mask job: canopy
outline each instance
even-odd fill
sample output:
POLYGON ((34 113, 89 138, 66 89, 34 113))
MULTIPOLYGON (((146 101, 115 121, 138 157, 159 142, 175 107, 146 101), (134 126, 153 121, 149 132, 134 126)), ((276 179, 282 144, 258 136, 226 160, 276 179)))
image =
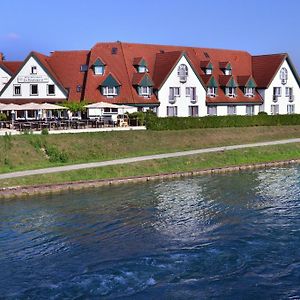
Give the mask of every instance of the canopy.
POLYGON ((4 104, 4 107, 1 107, 2 110, 8 111, 23 110, 21 107, 21 105, 10 103, 12 104, 4 104))
POLYGON ((121 106, 110 103, 104 102, 96 102, 98 103, 94 103, 84 106, 87 108, 97 109, 108 108, 118 108, 121 106))
POLYGON ((39 109, 48 110, 56 110, 65 109, 65 110, 69 108, 53 104, 48 103, 44 103, 40 105, 42 107, 39 109))
POLYGON ((28 103, 21 105, 20 104, 20 108, 23 110, 41 110, 42 108, 41 109, 41 104, 39 104, 31 102, 32 103, 28 103))

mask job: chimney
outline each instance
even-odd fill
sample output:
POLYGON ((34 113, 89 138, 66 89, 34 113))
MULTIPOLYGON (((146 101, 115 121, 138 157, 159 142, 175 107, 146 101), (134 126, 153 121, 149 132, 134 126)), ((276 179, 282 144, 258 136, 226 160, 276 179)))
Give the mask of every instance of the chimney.
POLYGON ((0 61, 3 61, 4 56, 2 52, 0 52, 0 61))

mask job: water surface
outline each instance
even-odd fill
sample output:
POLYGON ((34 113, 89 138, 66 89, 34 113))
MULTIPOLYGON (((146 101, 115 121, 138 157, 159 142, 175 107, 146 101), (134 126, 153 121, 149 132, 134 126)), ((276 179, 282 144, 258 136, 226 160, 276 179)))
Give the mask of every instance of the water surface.
POLYGON ((97 299, 101 298, 156 299, 198 299, 211 298, 234 299, 300 299, 300 167, 290 167, 242 173, 189 178, 180 180, 104 188, 63 194, 0 202, 0 297, 11 299, 97 299))

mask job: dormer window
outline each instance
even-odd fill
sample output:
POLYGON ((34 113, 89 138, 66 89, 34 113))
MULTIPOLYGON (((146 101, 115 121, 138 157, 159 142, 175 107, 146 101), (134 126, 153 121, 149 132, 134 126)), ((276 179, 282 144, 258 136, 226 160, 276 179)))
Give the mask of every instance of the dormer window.
POLYGON ((236 87, 226 87, 225 90, 226 96, 231 97, 235 97, 236 95, 236 87))
POLYGON ((253 97, 255 92, 255 88, 251 87, 245 87, 244 91, 245 95, 245 96, 249 97, 253 97))
POLYGON ((232 75, 232 70, 230 69, 224 69, 224 74, 227 75, 232 75))
POLYGON ((230 62, 226 61, 227 62, 220 62, 219 65, 221 70, 223 71, 224 75, 232 75, 232 68, 230 62))
POLYGON ((119 94, 120 88, 120 84, 110 73, 106 78, 101 84, 100 87, 99 87, 102 94, 103 95, 107 97, 111 97, 118 96, 119 94))
POLYGON ((212 73, 212 68, 206 68, 205 71, 206 76, 207 75, 211 75, 212 73))
POLYGON ((138 70, 137 68, 138 72, 139 73, 144 73, 148 72, 148 70, 146 66, 138 66, 138 70))
POLYGON ((147 73, 148 71, 148 65, 146 61, 143 57, 138 57, 134 58, 133 64, 136 69, 138 73, 147 73))
POLYGON ((37 74, 37 66, 32 66, 31 69, 31 74, 37 74))
POLYGON ((183 83, 187 81, 188 72, 188 68, 185 64, 181 64, 178 68, 178 76, 181 83, 183 83))
POLYGON ((140 96, 145 96, 147 97, 151 95, 152 93, 152 88, 148 86, 140 86, 139 88, 138 86, 138 91, 140 96))
POLYGON ((217 94, 217 88, 215 87, 208 87, 207 90, 207 96, 210 97, 215 97, 217 94))
POLYGON ((95 76, 96 75, 103 75, 105 70, 105 65, 101 59, 99 58, 98 57, 92 66, 94 71, 95 76))
POLYGON ((102 87, 102 92, 104 96, 108 96, 108 97, 112 96, 116 96, 118 95, 117 91, 117 87, 113 86, 113 87, 104 86, 106 87, 102 87))

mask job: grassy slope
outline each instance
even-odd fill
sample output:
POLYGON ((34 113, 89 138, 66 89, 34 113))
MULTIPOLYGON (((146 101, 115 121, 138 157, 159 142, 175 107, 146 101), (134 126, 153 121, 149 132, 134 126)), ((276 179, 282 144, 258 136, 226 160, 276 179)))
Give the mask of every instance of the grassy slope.
POLYGON ((211 153, 185 157, 157 160, 135 163, 131 164, 75 171, 51 174, 4 180, 0 180, 0 187, 16 186, 20 186, 38 184, 48 184, 82 180, 102 179, 146 175, 184 171, 188 171, 228 166, 234 165, 255 163, 282 160, 295 159, 300 157, 300 143, 295 144, 291 144, 253 148, 216 153, 211 153))
POLYGON ((0 173, 19 170, 32 169, 67 164, 97 161, 151 154, 171 152, 217 146, 247 143, 300 137, 300 126, 279 126, 277 127, 219 128, 215 129, 197 129, 173 131, 151 131, 113 132, 70 134, 39 136, 25 135, 8 137, 0 137, 0 173), (56 149, 56 152, 65 154, 68 159, 65 164, 57 158, 50 161, 44 150, 40 148, 40 144, 46 144, 56 149))

